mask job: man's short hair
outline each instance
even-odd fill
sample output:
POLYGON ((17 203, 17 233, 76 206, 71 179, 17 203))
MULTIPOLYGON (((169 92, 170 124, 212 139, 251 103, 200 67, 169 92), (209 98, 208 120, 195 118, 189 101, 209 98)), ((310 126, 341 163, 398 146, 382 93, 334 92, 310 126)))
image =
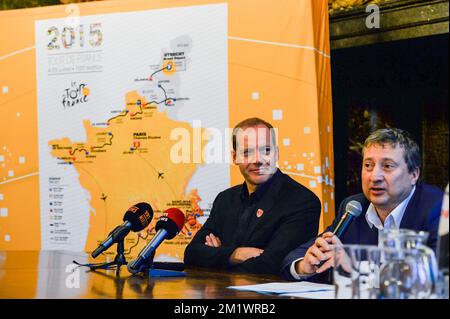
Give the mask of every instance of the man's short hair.
POLYGON ((394 128, 386 128, 382 129, 379 129, 370 134, 367 138, 364 143, 363 150, 363 155, 365 149, 370 146, 375 144, 383 146, 387 144, 394 148, 398 146, 402 147, 404 151, 404 159, 406 163, 408 168, 408 172, 411 173, 416 169, 420 169, 421 165, 421 156, 420 149, 418 145, 412 138, 410 134, 406 131, 400 129, 394 128))
POLYGON ((259 118, 256 117, 250 118, 244 120, 240 122, 234 127, 232 135, 232 142, 233 150, 236 151, 237 147, 237 134, 240 128, 241 129, 243 130, 247 128, 252 127, 259 125, 263 125, 267 127, 270 131, 270 133, 272 136, 272 141, 275 146, 276 146, 276 139, 274 127, 269 123, 259 118))

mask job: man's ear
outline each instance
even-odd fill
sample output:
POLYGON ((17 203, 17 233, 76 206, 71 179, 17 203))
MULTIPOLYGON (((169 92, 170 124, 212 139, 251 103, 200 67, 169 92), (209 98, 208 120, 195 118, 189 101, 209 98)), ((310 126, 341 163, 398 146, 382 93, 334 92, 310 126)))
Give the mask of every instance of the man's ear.
POLYGON ((236 151, 232 150, 231 153, 232 158, 233 162, 233 164, 237 165, 236 162, 236 151))
POLYGON ((412 178, 412 184, 415 185, 416 185, 420 175, 420 168, 415 168, 411 174, 412 178))

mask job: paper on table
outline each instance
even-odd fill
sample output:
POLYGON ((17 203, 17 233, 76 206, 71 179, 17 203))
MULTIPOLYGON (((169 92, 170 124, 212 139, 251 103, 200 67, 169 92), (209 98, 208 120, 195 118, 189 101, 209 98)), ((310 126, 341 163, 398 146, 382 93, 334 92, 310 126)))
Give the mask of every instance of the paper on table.
POLYGON ((241 286, 231 286, 227 288, 246 291, 250 291, 262 293, 284 294, 289 293, 301 293, 319 291, 334 291, 334 285, 321 284, 308 282, 294 282, 290 283, 270 283, 253 285, 241 286))

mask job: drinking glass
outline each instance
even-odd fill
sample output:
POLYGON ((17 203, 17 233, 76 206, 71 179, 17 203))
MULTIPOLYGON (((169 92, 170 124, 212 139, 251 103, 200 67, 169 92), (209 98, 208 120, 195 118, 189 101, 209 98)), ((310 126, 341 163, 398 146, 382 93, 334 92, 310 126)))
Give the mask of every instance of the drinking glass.
POLYGON ((335 299, 376 299, 379 295, 379 274, 381 262, 381 250, 377 246, 363 245, 336 245, 334 249, 334 260, 333 277, 335 288, 335 299))

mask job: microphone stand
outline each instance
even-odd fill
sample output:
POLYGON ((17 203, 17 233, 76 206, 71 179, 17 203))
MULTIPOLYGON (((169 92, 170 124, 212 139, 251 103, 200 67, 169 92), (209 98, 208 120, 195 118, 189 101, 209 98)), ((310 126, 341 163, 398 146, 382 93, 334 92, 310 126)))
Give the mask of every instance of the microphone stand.
POLYGON ((150 275, 151 268, 152 270, 153 268, 153 262, 155 255, 155 251, 153 251, 149 258, 145 261, 144 265, 141 267, 141 271, 142 273, 150 275))
POLYGON ((115 257, 113 262, 104 263, 84 264, 79 264, 78 262, 74 261, 73 262, 78 265, 81 266, 85 266, 90 268, 90 270, 105 269, 105 270, 112 269, 116 269, 116 276, 120 276, 120 270, 121 266, 126 265, 127 265, 127 262, 124 253, 124 239, 121 239, 117 244, 117 253, 115 257))
POLYGON ((143 275, 148 278, 155 277, 184 277, 185 273, 181 271, 182 272, 178 271, 155 268, 155 266, 158 267, 158 265, 155 265, 154 261, 155 253, 157 251, 153 251, 150 256, 144 263, 140 268, 139 272, 144 274, 143 275))

